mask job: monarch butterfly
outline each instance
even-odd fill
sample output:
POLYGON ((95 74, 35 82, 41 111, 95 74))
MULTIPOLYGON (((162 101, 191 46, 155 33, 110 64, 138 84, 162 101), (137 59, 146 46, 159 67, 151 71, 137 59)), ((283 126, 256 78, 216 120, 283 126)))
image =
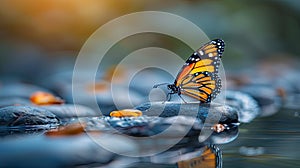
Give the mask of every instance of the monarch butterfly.
POLYGON ((221 168, 222 166, 222 154, 218 147, 211 145, 212 146, 207 146, 205 147, 203 152, 200 156, 187 160, 185 160, 177 162, 177 167, 180 168, 196 167, 215 168, 221 168))
POLYGON ((173 84, 164 83, 153 86, 157 88, 158 86, 167 84, 167 88, 172 91, 167 94, 167 100, 171 100, 171 95, 177 93, 184 102, 185 102, 181 95, 182 94, 189 96, 198 100, 202 103, 208 103, 212 101, 220 92, 221 86, 221 80, 218 74, 218 71, 220 63, 220 59, 224 51, 225 45, 224 41, 220 39, 215 39, 205 44, 197 50, 190 56, 181 69, 178 74, 173 84))

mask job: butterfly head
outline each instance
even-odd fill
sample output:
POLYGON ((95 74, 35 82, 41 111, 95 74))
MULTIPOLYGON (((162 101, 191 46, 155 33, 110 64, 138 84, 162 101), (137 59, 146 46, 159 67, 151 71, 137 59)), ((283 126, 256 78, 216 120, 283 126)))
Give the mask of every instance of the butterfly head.
POLYGON ((167 87, 170 91, 171 89, 171 94, 178 93, 179 93, 179 88, 174 84, 171 84, 167 85, 167 87))

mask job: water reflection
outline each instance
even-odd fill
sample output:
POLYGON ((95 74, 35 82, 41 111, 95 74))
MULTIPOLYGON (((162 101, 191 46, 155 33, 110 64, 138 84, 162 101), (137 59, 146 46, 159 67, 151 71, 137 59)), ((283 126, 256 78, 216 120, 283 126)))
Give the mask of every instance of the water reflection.
POLYGON ((222 154, 218 147, 211 145, 213 146, 205 146, 204 149, 203 153, 199 156, 197 156, 191 159, 177 162, 177 164, 178 168, 198 168, 202 167, 209 168, 221 168, 222 166, 222 154))
POLYGON ((156 155, 146 159, 142 157, 141 161, 130 166, 129 165, 130 168, 147 167, 155 167, 159 168, 163 167, 166 168, 170 167, 183 168, 221 168, 222 166, 222 153, 218 147, 214 145, 208 145, 210 146, 205 146, 201 147, 191 150, 187 153, 186 154, 187 151, 185 150, 166 152, 165 153, 156 155), (147 163, 147 162, 151 162, 152 163, 147 163))

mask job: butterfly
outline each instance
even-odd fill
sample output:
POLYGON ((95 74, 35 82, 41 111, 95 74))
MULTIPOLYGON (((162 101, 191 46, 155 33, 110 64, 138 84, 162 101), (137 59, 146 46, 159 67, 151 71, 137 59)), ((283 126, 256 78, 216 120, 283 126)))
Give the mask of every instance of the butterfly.
POLYGON ((221 80, 218 74, 221 58, 224 51, 225 45, 224 41, 221 39, 215 39, 205 44, 193 53, 187 60, 179 72, 173 84, 165 83, 155 85, 154 88, 156 88, 159 86, 167 84, 167 87, 170 91, 167 96, 167 100, 171 100, 171 95, 177 93, 184 102, 185 102, 181 95, 182 94, 194 98, 198 100, 202 103, 208 103, 212 101, 220 92, 221 86, 221 80))
POLYGON ((186 160, 181 161, 177 162, 177 166, 178 168, 195 167, 215 168, 221 168, 222 166, 222 156, 221 152, 218 147, 217 147, 213 145, 209 146, 205 146, 203 150, 204 150, 202 154, 200 156, 186 160))

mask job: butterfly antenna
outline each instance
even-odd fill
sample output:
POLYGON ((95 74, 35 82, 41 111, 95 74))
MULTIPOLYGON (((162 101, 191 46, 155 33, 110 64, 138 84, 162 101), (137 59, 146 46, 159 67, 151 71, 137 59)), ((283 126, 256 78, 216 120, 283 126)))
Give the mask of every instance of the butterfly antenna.
POLYGON ((157 84, 152 87, 154 88, 158 88, 160 86, 170 84, 168 83, 160 83, 162 84, 157 84))

